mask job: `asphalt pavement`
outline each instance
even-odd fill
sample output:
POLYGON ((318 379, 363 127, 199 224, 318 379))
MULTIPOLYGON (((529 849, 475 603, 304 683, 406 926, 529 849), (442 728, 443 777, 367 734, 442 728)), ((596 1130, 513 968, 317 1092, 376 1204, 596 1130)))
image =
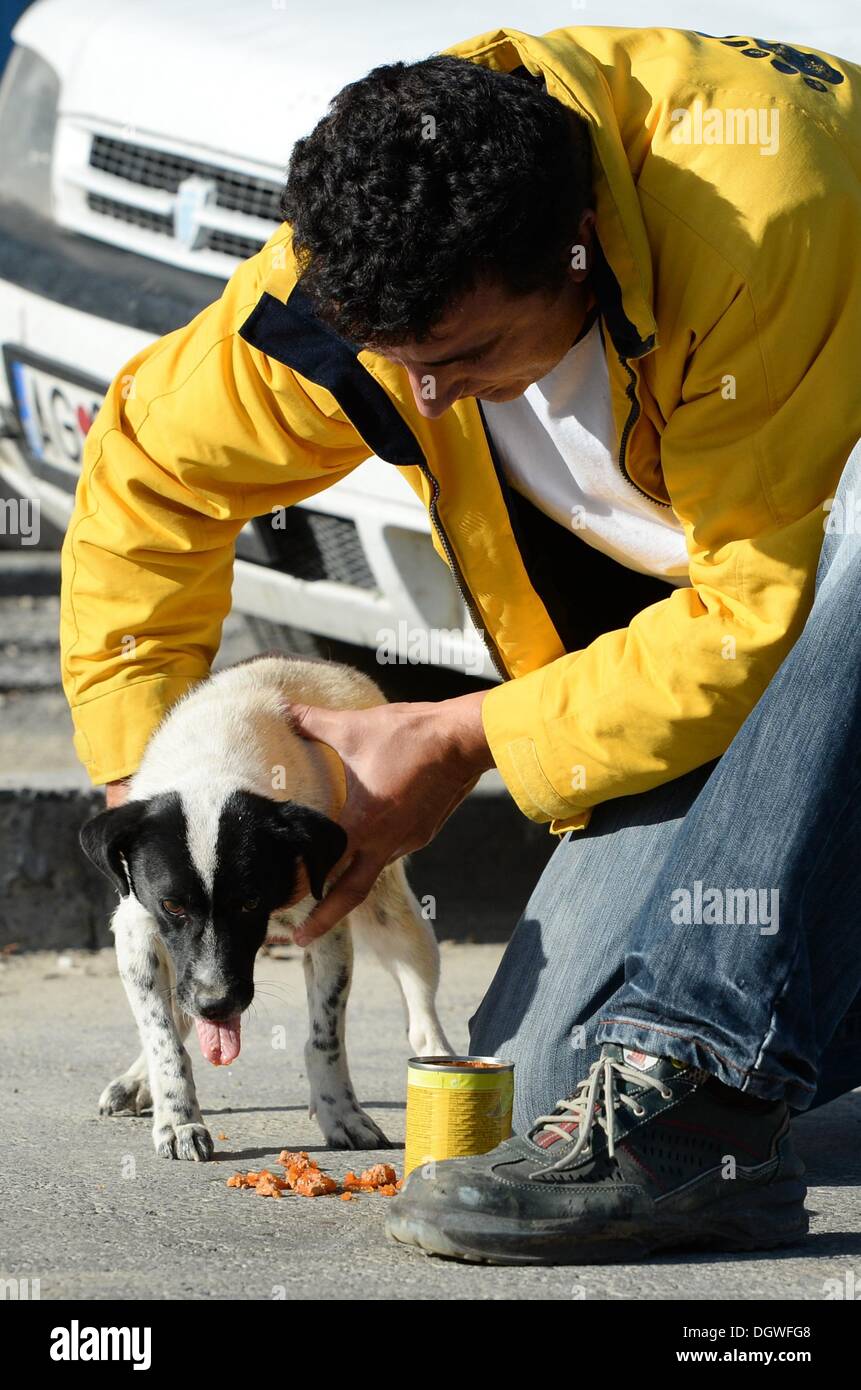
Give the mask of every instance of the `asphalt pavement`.
MULTIPOLYGON (((0 1278, 39 1279, 42 1299, 443 1300, 820 1300, 861 1294, 861 1090, 796 1122, 799 1145, 809 1169, 812 1233, 799 1247, 768 1255, 672 1255, 634 1266, 517 1269, 474 1267, 430 1258, 388 1242, 383 1231, 386 1197, 364 1195, 350 1202, 292 1197, 275 1201, 225 1187, 228 1175, 272 1163, 281 1148, 306 1149, 335 1177, 385 1159, 402 1171, 402 1150, 349 1154, 325 1151, 315 1123, 309 1119, 302 1056, 305 1016, 301 963, 296 950, 258 959, 258 998, 244 1029, 243 1051, 234 1066, 216 1070, 191 1053, 203 1110, 216 1141, 216 1161, 201 1166, 156 1159, 151 1147, 149 1117, 99 1119, 96 1104, 103 1085, 128 1066, 137 1051, 134 1030, 110 950, 95 952, 37 952, 0 956, 0 1104, 4 1128, 0 1165, 0 1278), (271 1046, 281 1025, 286 1029, 287 1049, 271 1046)), ((394 1143, 403 1142, 406 1045, 397 990, 375 961, 359 958, 348 1015, 349 1056, 357 1095, 394 1143)), ((466 1046, 466 1022, 496 969, 500 946, 443 943, 441 1016, 455 1047, 466 1046)))

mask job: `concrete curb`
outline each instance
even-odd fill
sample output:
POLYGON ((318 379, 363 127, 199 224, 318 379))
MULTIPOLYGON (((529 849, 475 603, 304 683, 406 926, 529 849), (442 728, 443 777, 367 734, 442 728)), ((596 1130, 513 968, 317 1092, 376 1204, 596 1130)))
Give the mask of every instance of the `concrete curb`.
POLYGON ((22 949, 93 947, 109 944, 108 917, 117 897, 109 885, 88 863, 80 850, 77 837, 80 826, 103 805, 102 793, 74 788, 45 790, 23 787, 0 789, 0 948, 15 943, 22 949))
MULTIPOLYGON (((0 949, 16 942, 20 949, 94 948, 111 943, 108 920, 117 900, 114 890, 86 860, 77 841, 81 825, 104 806, 102 791, 43 777, 18 786, 0 779, 0 949)), ((454 814, 431 845, 411 857, 409 876, 415 894, 430 910, 439 939, 487 942, 507 941, 556 841, 545 828, 526 821, 497 778, 489 777, 454 814)))
POLYGON ((60 594, 60 554, 53 552, 40 551, 34 548, 22 548, 15 551, 0 551, 0 597, 26 595, 36 597, 60 594))

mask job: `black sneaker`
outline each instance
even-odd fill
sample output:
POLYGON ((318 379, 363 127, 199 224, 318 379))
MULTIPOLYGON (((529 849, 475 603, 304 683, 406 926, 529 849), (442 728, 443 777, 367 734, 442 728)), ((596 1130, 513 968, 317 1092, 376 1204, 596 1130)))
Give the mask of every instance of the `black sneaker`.
POLYGON ((671 1247, 754 1251, 796 1242, 808 1231, 803 1164, 792 1148, 787 1104, 750 1098, 699 1069, 609 1044, 570 1099, 560 1103, 553 1115, 539 1118, 528 1136, 515 1136, 485 1155, 442 1162, 413 1172, 388 1209, 387 1230, 394 1239, 433 1254, 471 1261, 510 1264, 573 1264, 631 1260, 671 1247))

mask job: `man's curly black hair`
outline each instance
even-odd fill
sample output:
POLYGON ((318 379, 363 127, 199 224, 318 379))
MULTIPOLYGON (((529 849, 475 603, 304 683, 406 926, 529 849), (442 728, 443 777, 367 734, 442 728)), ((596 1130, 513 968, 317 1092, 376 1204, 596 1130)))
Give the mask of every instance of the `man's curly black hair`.
POLYGON ((354 343, 382 348, 406 341, 424 342, 449 307, 478 283, 492 279, 514 294, 562 288, 581 213, 592 200, 591 143, 587 124, 528 77, 491 70, 469 60, 442 55, 415 62, 383 65, 342 89, 312 133, 295 144, 281 201, 281 214, 292 226, 302 285, 323 320, 354 343))

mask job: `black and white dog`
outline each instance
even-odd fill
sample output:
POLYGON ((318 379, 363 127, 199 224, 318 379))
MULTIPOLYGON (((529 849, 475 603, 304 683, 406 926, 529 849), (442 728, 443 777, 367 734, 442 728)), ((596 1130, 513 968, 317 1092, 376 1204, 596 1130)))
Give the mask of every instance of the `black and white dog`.
MULTIPOLYGON (((106 1088, 100 1099, 101 1114, 136 1113, 153 1106, 153 1140, 159 1156, 200 1161, 212 1156, 212 1139, 203 1122, 184 1040, 194 1022, 203 1054, 216 1065, 230 1064, 240 1052, 241 1015, 254 998, 253 961, 269 930, 287 934, 305 920, 344 850, 347 837, 336 821, 346 795, 342 764, 331 748, 293 733, 284 714, 286 700, 333 708, 365 708, 385 702, 374 681, 347 666, 285 655, 269 655, 222 671, 196 687, 172 708, 147 747, 126 804, 98 815, 81 830, 82 847, 94 863, 115 882, 122 898, 112 918, 119 968, 144 1049, 129 1069, 106 1088)), ((437 942, 408 885, 402 860, 385 868, 368 898, 347 920, 303 951, 311 1028, 305 1052, 311 1111, 332 1148, 377 1148, 388 1140, 354 1099, 345 1052, 344 1013, 351 980, 353 936, 365 939, 403 992, 410 1046, 417 1056, 451 1053, 434 1008, 439 971, 437 942)))

